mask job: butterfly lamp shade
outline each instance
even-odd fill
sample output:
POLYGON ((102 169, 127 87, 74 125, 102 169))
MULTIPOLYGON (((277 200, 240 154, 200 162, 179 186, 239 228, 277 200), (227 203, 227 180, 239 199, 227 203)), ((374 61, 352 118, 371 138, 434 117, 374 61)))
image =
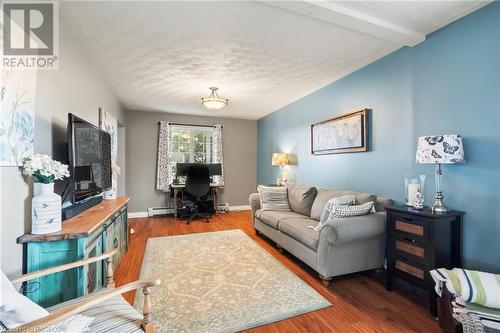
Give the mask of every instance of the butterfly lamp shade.
POLYGON ((464 157, 464 152, 461 135, 452 134, 450 135, 424 136, 418 138, 416 157, 416 163, 445 164, 460 164, 465 162, 464 157))

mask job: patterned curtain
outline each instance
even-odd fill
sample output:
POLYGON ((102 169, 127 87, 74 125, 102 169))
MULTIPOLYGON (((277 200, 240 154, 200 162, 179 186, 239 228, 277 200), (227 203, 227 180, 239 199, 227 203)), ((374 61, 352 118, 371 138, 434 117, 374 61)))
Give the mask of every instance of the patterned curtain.
POLYGON ((213 150, 213 158, 212 163, 221 163, 222 172, 222 176, 214 176, 213 179, 215 183, 218 183, 224 185, 224 178, 223 155, 222 125, 218 124, 214 126, 213 135, 213 143, 214 141, 213 150))
POLYGON ((161 121, 160 124, 158 146, 157 176, 156 183, 156 189, 164 192, 169 191, 169 187, 173 180, 169 168, 170 168, 171 154, 171 139, 172 125, 167 122, 161 121))

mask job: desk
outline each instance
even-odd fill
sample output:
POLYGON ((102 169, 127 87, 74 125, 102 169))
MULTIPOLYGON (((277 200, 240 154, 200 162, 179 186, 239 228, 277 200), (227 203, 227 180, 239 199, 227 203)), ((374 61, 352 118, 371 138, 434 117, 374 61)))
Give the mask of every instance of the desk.
MULTIPOLYGON (((185 186, 185 184, 172 184, 171 187, 173 194, 174 197, 173 200, 174 215, 177 219, 178 215, 178 194, 179 192, 184 190, 185 186)), ((218 198, 217 191, 222 188, 223 188, 224 185, 219 183, 211 183, 210 185, 210 189, 213 200, 214 207, 215 211, 217 211, 218 205, 218 198)))

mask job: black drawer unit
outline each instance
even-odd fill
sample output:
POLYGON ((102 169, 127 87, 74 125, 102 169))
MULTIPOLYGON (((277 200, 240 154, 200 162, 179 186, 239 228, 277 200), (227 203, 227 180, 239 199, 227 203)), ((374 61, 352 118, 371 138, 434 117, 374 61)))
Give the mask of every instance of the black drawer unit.
POLYGON ((428 306, 432 315, 437 317, 436 298, 434 283, 429 275, 429 271, 436 268, 448 268, 461 267, 462 218, 465 213, 460 211, 451 211, 447 213, 437 214, 432 213, 427 207, 420 211, 406 206, 391 206, 386 208, 387 212, 387 262, 386 289, 391 291, 393 287, 394 276, 415 287, 422 289, 428 296, 428 306))

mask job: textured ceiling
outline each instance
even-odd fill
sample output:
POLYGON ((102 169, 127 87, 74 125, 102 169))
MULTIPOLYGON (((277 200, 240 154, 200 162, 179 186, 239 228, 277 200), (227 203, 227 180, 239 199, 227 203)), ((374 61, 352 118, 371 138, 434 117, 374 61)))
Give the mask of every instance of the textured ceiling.
MULTIPOLYGON (((359 68, 401 47, 401 44, 310 17, 258 2, 66 2, 69 15, 79 25, 89 50, 98 60, 116 94, 126 108, 141 111, 158 111, 237 118, 258 119, 359 68), (200 97, 209 95, 209 86, 218 86, 221 97, 229 98, 229 106, 217 111, 205 109, 200 105, 200 97)), ((464 5, 446 11, 441 4, 434 13, 431 5, 412 5, 411 10, 401 5, 373 2, 357 2, 350 4, 366 14, 383 16, 385 19, 399 15, 402 22, 419 32, 428 33, 449 17, 464 9, 464 5)))

